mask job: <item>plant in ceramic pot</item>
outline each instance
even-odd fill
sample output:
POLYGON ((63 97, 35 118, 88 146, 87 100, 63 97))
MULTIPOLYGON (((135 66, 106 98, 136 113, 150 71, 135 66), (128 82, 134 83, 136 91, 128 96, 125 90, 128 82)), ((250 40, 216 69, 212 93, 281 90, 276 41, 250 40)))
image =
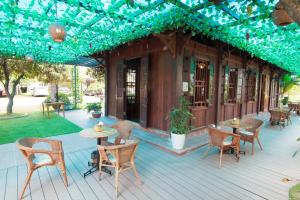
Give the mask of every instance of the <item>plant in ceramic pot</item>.
POLYGON ((182 149, 184 146, 186 135, 191 128, 189 124, 189 120, 192 116, 191 112, 189 110, 189 103, 184 97, 180 97, 180 104, 178 108, 174 108, 170 113, 170 129, 171 135, 172 145, 174 149, 182 149))
POLYGON ((287 96, 283 98, 282 101, 281 101, 284 106, 286 106, 287 105, 289 101, 289 96, 288 98, 287 96))
POLYGON ((92 116, 95 118, 100 118, 101 116, 101 112, 102 106, 100 102, 95 102, 93 103, 87 103, 86 106, 87 111, 89 114, 92 110, 92 116))

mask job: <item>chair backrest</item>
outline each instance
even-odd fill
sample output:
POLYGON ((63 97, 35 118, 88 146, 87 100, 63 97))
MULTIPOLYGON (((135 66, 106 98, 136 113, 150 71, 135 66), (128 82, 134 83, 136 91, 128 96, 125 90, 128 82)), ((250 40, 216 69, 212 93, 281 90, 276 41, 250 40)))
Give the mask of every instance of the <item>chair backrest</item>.
POLYGON ((129 121, 124 120, 122 121, 118 121, 116 124, 112 125, 112 128, 114 128, 121 134, 116 138, 115 143, 116 145, 120 144, 120 143, 122 139, 124 140, 128 140, 131 135, 133 126, 129 121))
POLYGON ((210 138, 210 144, 214 146, 221 147, 223 145, 223 141, 229 136, 228 132, 223 130, 212 127, 210 127, 209 126, 208 131, 210 138))
POLYGON ((281 121, 285 119, 285 114, 282 112, 274 110, 271 110, 269 111, 271 115, 271 121, 281 121))
POLYGON ((253 133, 258 134, 263 124, 263 121, 258 119, 252 118, 246 118, 242 120, 243 122, 244 123, 248 125, 249 125, 250 128, 246 129, 248 131, 253 133))
POLYGON ((21 138, 23 139, 19 139, 15 142, 18 148, 21 152, 27 161, 29 165, 34 165, 33 161, 36 157, 35 153, 36 154, 37 154, 45 152, 49 153, 54 164, 55 162, 63 160, 63 153, 62 142, 58 140, 53 140, 42 138, 21 138), (37 149, 33 147, 33 146, 38 143, 46 143, 50 145, 51 149, 49 150, 37 149))
MULTIPOLYGON (((114 156, 116 160, 116 164, 120 166, 133 160, 136 152, 139 141, 137 140, 128 140, 127 139, 126 144, 110 146, 102 146, 98 145, 98 148, 100 152, 101 155, 101 157, 104 152, 108 151, 114 156)), ((105 158, 105 155, 104 156, 105 158)))

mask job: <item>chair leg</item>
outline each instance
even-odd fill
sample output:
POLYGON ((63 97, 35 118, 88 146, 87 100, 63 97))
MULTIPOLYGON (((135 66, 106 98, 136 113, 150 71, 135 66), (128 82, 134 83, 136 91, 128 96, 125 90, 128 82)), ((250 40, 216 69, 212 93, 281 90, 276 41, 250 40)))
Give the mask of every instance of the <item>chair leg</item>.
POLYGON ((263 150, 262 146, 260 142, 259 138, 256 138, 261 150, 263 150))
POLYGON ((220 150, 219 166, 220 169, 222 164, 223 148, 222 147, 220 150))
POLYGON ((98 176, 99 182, 101 180, 102 170, 102 162, 103 162, 101 158, 100 157, 99 166, 99 178, 98 176))
POLYGON ((29 183, 33 172, 34 171, 30 169, 26 178, 25 183, 23 187, 22 191, 19 198, 21 200, 23 196, 27 186, 29 183))
POLYGON ((254 155, 254 141, 252 141, 252 155, 254 155))
POLYGON ((132 162, 131 165, 132 165, 133 171, 138 183, 139 183, 140 186, 141 184, 141 180, 136 169, 134 162, 132 162))
POLYGON ((67 174, 65 165, 64 160, 61 165, 63 177, 64 177, 64 183, 67 188, 68 186, 67 174))
POLYGON ((118 184, 119 174, 119 170, 120 169, 116 168, 115 175, 115 186, 116 196, 118 199, 118 184))
POLYGON ((207 150, 204 152, 203 157, 203 158, 207 157, 210 150, 212 146, 209 144, 207 150))

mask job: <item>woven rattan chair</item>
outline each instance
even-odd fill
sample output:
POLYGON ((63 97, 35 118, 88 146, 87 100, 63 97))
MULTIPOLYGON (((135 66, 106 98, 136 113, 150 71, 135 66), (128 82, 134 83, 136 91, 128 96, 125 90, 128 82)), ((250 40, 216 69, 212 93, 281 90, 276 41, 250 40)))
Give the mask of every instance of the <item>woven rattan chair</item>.
POLYGON ((269 111, 271 115, 270 120, 271 125, 278 125, 281 127, 279 128, 284 128, 285 126, 286 121, 287 117, 285 113, 279 111, 273 110, 271 110, 269 111))
POLYGON ((208 128, 209 138, 210 136, 209 144, 208 148, 205 154, 205 156, 207 156, 209 152, 209 151, 212 147, 216 147, 220 149, 219 168, 221 168, 222 164, 222 160, 223 152, 224 150, 233 149, 235 152, 236 157, 237 161, 239 161, 240 141, 240 137, 239 135, 216 128, 212 127, 210 127, 208 128))
MULTIPOLYGON (((141 183, 140 178, 136 169, 134 159, 135 155, 138 145, 139 140, 128 140, 127 139, 126 144, 119 145, 109 146, 98 145, 98 149, 100 157, 99 168, 100 169, 103 167, 111 167, 115 169, 115 185, 116 195, 118 198, 118 186, 119 174, 125 171, 132 169, 136 178, 139 183, 141 183)), ((99 170, 99 181, 101 178, 102 171, 100 170, 99 170)))
POLYGON ((19 199, 22 199, 23 196, 27 186, 29 184, 33 171, 41 167, 48 166, 56 166, 60 167, 61 170, 64 178, 64 182, 67 187, 68 183, 66 173, 66 169, 64 159, 64 155, 63 151, 62 142, 57 140, 44 139, 40 138, 24 138, 16 141, 16 144, 22 154, 25 158, 27 162, 28 172, 28 174, 25 181, 25 184, 21 193, 19 199), (51 150, 42 149, 38 149, 33 147, 33 146, 38 143, 46 143, 51 146, 51 150))
POLYGON ((246 118, 242 120, 244 124, 250 125, 248 126, 252 128, 250 128, 243 130, 238 130, 237 133, 238 134, 241 136, 241 140, 245 142, 243 143, 247 142, 252 143, 252 155, 254 155, 254 147, 255 141, 256 139, 259 145, 261 150, 263 150, 261 143, 258 136, 259 136, 260 131, 263 124, 263 121, 258 119, 250 118, 246 118))
POLYGON ((112 143, 105 141, 101 144, 104 145, 118 145, 122 143, 125 143, 130 137, 132 133, 132 130, 133 126, 130 122, 126 120, 121 120, 123 121, 119 121, 115 124, 111 126, 111 127, 116 129, 119 133, 119 136, 115 138, 115 139, 114 143, 112 143))

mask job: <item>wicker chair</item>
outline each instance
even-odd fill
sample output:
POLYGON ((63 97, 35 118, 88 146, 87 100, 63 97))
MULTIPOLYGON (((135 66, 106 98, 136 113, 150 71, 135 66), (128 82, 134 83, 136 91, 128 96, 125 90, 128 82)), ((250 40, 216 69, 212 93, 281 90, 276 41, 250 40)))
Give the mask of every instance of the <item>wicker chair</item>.
POLYGON ((24 138, 16 141, 16 144, 22 154, 25 158, 27 162, 28 172, 28 174, 26 178, 25 184, 21 193, 19 199, 22 199, 23 196, 27 186, 28 185, 33 172, 37 169, 41 167, 48 166, 55 166, 55 165, 59 166, 62 172, 64 179, 64 183, 66 187, 68 184, 64 159, 64 155, 63 151, 62 142, 57 140, 44 139, 40 138, 24 138), (38 143, 45 143, 51 146, 51 150, 41 149, 35 149, 33 146, 38 143))
POLYGON ((205 156, 207 156, 209 151, 212 147, 216 147, 220 149, 219 168, 221 168, 222 164, 222 158, 224 149, 225 150, 231 149, 235 150, 235 153, 237 161, 239 161, 240 141, 240 136, 236 134, 219 129, 213 127, 209 127, 208 132, 210 137, 209 146, 205 154, 205 156))
POLYGON ((286 114, 283 113, 283 112, 272 110, 269 111, 271 115, 270 120, 271 125, 280 125, 280 128, 284 128, 285 126, 286 121, 287 117, 286 114))
POLYGON ((238 133, 241 137, 241 141, 242 140, 245 142, 243 143, 247 142, 252 143, 252 155, 254 155, 254 144, 256 139, 259 145, 261 150, 263 150, 263 149, 258 136, 259 136, 260 130, 263 124, 263 121, 258 119, 250 118, 246 118, 242 120, 244 124, 250 125, 248 126, 252 128, 250 128, 243 130, 238 130, 237 135, 238 133))
MULTIPOLYGON (((137 148, 139 141, 137 140, 128 140, 127 139, 126 144, 119 145, 109 146, 98 145, 98 149, 100 157, 99 168, 100 169, 102 169, 102 167, 111 167, 115 168, 115 185, 116 195, 118 198, 118 186, 119 174, 125 171, 132 169, 136 178, 137 178, 137 181, 141 184, 140 178, 137 172, 135 165, 134 159, 137 148)), ((100 170, 99 170, 99 181, 101 178, 102 171, 100 170)))
POLYGON ((122 143, 125 143, 126 140, 128 140, 132 133, 132 130, 133 126, 129 121, 123 120, 121 121, 119 121, 115 124, 110 127, 117 129, 116 130, 121 134, 117 137, 116 136, 114 143, 104 142, 103 145, 118 145, 122 143))

